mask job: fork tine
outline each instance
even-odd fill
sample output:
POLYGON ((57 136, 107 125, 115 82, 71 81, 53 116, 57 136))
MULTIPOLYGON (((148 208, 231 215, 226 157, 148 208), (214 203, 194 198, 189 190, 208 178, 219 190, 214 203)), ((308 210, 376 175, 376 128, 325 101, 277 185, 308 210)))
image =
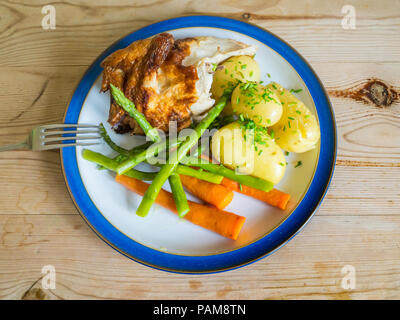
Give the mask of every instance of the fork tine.
POLYGON ((44 145, 42 149, 42 150, 46 150, 59 149, 64 147, 81 146, 90 146, 97 145, 101 144, 101 142, 85 143, 79 143, 79 142, 77 143, 59 144, 44 145))
POLYGON ((100 133, 100 131, 98 130, 69 130, 71 131, 66 130, 64 131, 44 131, 42 132, 42 136, 58 135, 67 134, 83 134, 96 133, 100 133))
POLYGON ((102 137, 100 136, 73 136, 67 137, 63 136, 63 137, 52 137, 47 138, 47 137, 42 140, 45 142, 52 142, 70 140, 77 140, 75 141, 84 140, 88 140, 99 139, 102 137))
POLYGON ((88 124, 50 124, 48 125, 44 125, 40 127, 44 129, 44 130, 48 129, 65 128, 70 128, 68 127, 75 128, 99 128, 99 126, 98 125, 88 124))

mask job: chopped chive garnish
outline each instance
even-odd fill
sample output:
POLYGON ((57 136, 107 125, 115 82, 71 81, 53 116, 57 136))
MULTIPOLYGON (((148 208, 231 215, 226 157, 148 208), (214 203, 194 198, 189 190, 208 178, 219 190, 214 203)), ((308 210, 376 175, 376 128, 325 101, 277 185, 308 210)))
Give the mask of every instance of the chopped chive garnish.
POLYGON ((242 64, 241 69, 246 69, 247 65, 245 65, 247 64, 243 65, 242 64))
POLYGON ((275 135, 274 129, 273 131, 271 128, 270 135, 272 139, 273 139, 275 135))
POLYGON ((288 156, 289 154, 289 152, 287 151, 285 151, 285 155, 288 156))
POLYGON ((271 76, 268 72, 267 74, 268 78, 271 78, 271 76))
POLYGON ((301 111, 297 110, 296 109, 296 113, 300 115, 301 113, 301 111))
POLYGON ((295 166, 293 167, 296 168, 302 165, 302 161, 299 160, 295 166))
POLYGON ((294 93, 298 93, 302 91, 302 89, 291 89, 290 92, 294 93))

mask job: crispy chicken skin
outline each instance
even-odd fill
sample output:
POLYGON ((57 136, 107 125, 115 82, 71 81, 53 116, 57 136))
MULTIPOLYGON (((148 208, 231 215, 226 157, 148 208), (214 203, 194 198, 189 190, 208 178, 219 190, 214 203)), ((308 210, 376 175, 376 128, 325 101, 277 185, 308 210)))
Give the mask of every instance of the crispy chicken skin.
MULTIPOLYGON (((168 133, 169 121, 176 121, 178 130, 188 127, 191 123, 190 107, 198 98, 196 91, 197 71, 194 66, 184 66, 182 62, 190 53, 190 38, 175 41, 172 35, 167 33, 162 33, 150 39, 140 40, 134 42, 126 48, 117 51, 105 58, 101 65, 104 69, 101 91, 108 91, 110 83, 121 89, 128 98, 135 103, 136 108, 143 113, 152 126, 168 133)), ((108 122, 119 133, 130 132, 134 134, 144 134, 134 119, 127 115, 125 111, 115 103, 111 96, 111 103, 108 122)))

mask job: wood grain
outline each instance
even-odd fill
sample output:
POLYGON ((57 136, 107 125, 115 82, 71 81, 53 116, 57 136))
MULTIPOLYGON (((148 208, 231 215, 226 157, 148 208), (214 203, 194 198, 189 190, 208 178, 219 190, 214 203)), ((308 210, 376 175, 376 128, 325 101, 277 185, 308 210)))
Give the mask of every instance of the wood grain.
POLYGON ((48 3, 42 0, 0 0, 0 99, 0 144, 20 142, 35 125, 60 122, 73 89, 89 64, 111 43, 126 34, 151 23, 179 15, 215 14, 250 22, 270 30, 294 46, 310 63, 326 87, 335 111, 338 133, 338 152, 337 165, 331 186, 317 214, 299 235, 287 245, 268 258, 241 269, 222 274, 197 276, 168 274, 145 267, 122 256, 103 243, 87 226, 76 211, 66 189, 61 171, 58 151, 38 153, 15 151, 0 153, 0 299, 57 299, 90 298, 182 299, 186 298, 253 299, 400 299, 400 78, 400 1, 386 0, 378 2, 359 0, 350 2, 356 8, 357 26, 356 30, 344 30, 341 26, 343 1, 239 0, 214 0, 192 1, 173 0, 97 1, 75 0, 53 3, 57 11, 57 30, 42 30, 41 25, 41 8, 48 3), (57 286, 55 290, 41 289, 42 266, 55 265, 57 273, 57 286), (341 268, 352 264, 356 269, 356 289, 348 291, 341 288, 341 268))
POLYGON ((314 61, 365 62, 384 62, 400 61, 400 35, 398 31, 399 18, 398 14, 399 0, 373 3, 366 7, 363 1, 359 0, 357 8, 358 26, 357 30, 344 30, 341 26, 342 15, 340 10, 345 3, 339 1, 335 4, 323 5, 319 10, 320 0, 308 1, 307 6, 300 2, 295 6, 292 1, 222 1, 217 7, 214 0, 200 1, 144 1, 127 2, 117 5, 111 5, 106 2, 102 5, 83 1, 53 4, 57 11, 57 30, 42 30, 40 23, 43 16, 40 11, 43 5, 42 1, 23 3, 19 2, 1 1, 0 5, 6 18, 2 23, 0 49, 4 54, 0 65, 13 66, 30 66, 33 62, 36 66, 61 65, 87 65, 111 43, 131 31, 156 21, 167 19, 178 15, 199 14, 214 14, 243 20, 255 23, 275 33, 290 43, 306 57, 314 61), (251 10, 257 11, 252 15, 251 10))
POLYGON ((48 296, 62 299, 77 298, 98 298, 111 299, 122 298, 145 299, 153 298, 168 299, 211 299, 219 298, 234 299, 325 298, 339 299, 344 298, 372 298, 378 296, 389 299, 398 297, 400 262, 400 217, 370 217, 346 216, 338 217, 316 216, 298 236, 276 254, 251 266, 224 274, 210 275, 180 275, 163 273, 140 265, 122 257, 106 245, 92 233, 79 216, 64 215, 58 216, 26 215, 22 216, 2 215, 0 219, 1 241, 3 253, 0 257, 0 268, 7 271, 6 276, 0 277, 0 298, 20 299, 34 282, 42 276, 41 270, 44 265, 54 265, 57 273, 57 285, 55 290, 46 291, 48 296), (357 276, 356 290, 352 292, 344 291, 340 286, 342 266, 351 264, 356 268, 357 276), (380 248, 371 255, 371 248, 380 248), (30 263, 26 263, 26 256, 30 256, 30 263))

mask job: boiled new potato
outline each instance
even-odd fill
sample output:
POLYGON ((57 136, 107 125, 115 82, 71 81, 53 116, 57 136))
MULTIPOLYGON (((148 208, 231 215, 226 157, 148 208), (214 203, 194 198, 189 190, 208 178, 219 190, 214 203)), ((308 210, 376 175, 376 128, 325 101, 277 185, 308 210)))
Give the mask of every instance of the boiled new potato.
POLYGON ((214 99, 220 98, 226 89, 232 89, 241 81, 260 81, 260 69, 256 61, 252 57, 248 56, 236 56, 228 59, 220 64, 220 65, 215 72, 211 89, 212 94, 214 99))
POLYGON ((234 169, 242 173, 252 175, 269 181, 276 185, 283 177, 286 167, 286 161, 283 152, 275 142, 267 135, 260 137, 261 133, 257 132, 253 135, 258 138, 254 139, 249 136, 248 131, 244 130, 242 125, 238 122, 233 122, 218 130, 212 137, 211 147, 213 156, 224 165, 232 169, 234 169))
POLYGON ((257 124, 266 127, 273 125, 279 121, 282 115, 282 105, 277 95, 267 87, 255 82, 247 82, 245 83, 240 83, 233 91, 231 99, 231 104, 233 112, 238 115, 242 114, 246 118, 252 119, 257 124))
POLYGON ((270 128, 274 131, 276 143, 283 149, 290 152, 301 153, 311 150, 315 147, 320 138, 320 129, 317 121, 315 117, 307 107, 288 90, 277 83, 273 82, 267 85, 279 98, 282 103, 283 111, 281 119, 273 126, 270 128))

